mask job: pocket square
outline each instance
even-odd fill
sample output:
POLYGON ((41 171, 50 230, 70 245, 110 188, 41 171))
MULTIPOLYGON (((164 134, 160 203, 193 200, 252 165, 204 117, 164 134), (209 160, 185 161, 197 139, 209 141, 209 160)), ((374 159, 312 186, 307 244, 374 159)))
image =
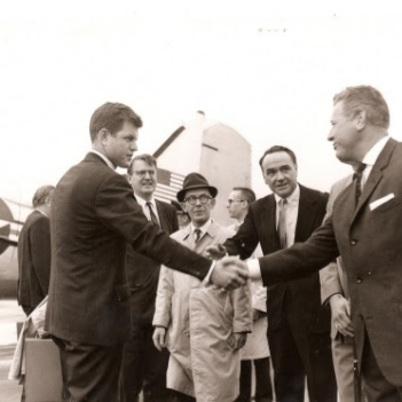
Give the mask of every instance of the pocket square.
POLYGON ((369 206, 371 211, 375 210, 377 208, 395 197, 394 193, 391 193, 387 195, 370 203, 369 206))

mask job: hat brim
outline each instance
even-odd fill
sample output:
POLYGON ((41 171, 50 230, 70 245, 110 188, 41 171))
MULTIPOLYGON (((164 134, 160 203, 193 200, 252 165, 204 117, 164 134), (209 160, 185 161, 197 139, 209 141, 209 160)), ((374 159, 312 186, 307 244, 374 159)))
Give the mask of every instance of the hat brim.
POLYGON ((185 194, 187 191, 195 189, 208 189, 212 197, 215 198, 218 193, 218 189, 212 186, 200 185, 195 185, 185 188, 184 188, 177 193, 177 198, 179 202, 183 202, 185 194))

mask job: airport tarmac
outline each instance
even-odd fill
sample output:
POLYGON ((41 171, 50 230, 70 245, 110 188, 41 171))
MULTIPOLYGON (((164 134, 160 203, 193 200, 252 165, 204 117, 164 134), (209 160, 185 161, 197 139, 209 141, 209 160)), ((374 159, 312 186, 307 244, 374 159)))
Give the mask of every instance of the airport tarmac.
POLYGON ((24 321, 25 315, 22 310, 17 304, 17 300, 0 300, 0 402, 19 402, 21 399, 22 386, 18 384, 18 380, 8 380, 8 372, 12 360, 17 339, 17 328, 16 323, 19 322, 24 321))

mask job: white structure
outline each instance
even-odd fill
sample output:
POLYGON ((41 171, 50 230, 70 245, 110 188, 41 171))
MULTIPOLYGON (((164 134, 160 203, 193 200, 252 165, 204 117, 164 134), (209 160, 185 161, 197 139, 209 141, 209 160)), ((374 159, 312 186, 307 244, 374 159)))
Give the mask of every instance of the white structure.
POLYGON ((177 129, 154 153, 158 161, 158 186, 155 194, 157 198, 167 201, 175 199, 177 191, 181 189, 184 177, 191 172, 198 172, 205 176, 210 184, 218 188, 217 204, 212 215, 221 223, 229 225, 231 221, 226 210, 227 197, 234 186, 251 186, 251 146, 241 135, 232 128, 224 124, 211 121, 207 121, 203 112, 198 112, 195 118, 177 129))

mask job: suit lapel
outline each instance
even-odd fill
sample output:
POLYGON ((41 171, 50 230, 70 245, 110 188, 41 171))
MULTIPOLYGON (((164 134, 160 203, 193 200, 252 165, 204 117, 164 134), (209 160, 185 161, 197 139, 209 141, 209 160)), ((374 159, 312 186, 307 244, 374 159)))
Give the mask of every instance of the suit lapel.
POLYGON ((159 200, 155 200, 158 213, 159 220, 161 227, 161 229, 165 231, 167 233, 171 232, 170 231, 166 221, 165 214, 166 216, 165 211, 163 203, 162 204, 159 200))
POLYGON ((261 214, 261 219, 260 226, 262 234, 261 244, 272 244, 274 238, 277 243, 275 249, 279 249, 279 240, 276 228, 276 203, 275 198, 273 194, 267 197, 267 201, 265 204, 261 214))
MULTIPOLYGON (((383 176, 383 171, 387 166, 389 162, 391 155, 395 148, 397 141, 391 138, 386 144, 384 148, 381 152, 375 164, 374 165, 366 183, 364 186, 359 202, 356 208, 352 219, 352 223, 356 218, 362 208, 367 202, 370 196, 381 180, 383 176)), ((354 189, 352 194, 355 194, 355 189, 354 189)), ((352 187, 354 188, 354 184, 352 187)))

